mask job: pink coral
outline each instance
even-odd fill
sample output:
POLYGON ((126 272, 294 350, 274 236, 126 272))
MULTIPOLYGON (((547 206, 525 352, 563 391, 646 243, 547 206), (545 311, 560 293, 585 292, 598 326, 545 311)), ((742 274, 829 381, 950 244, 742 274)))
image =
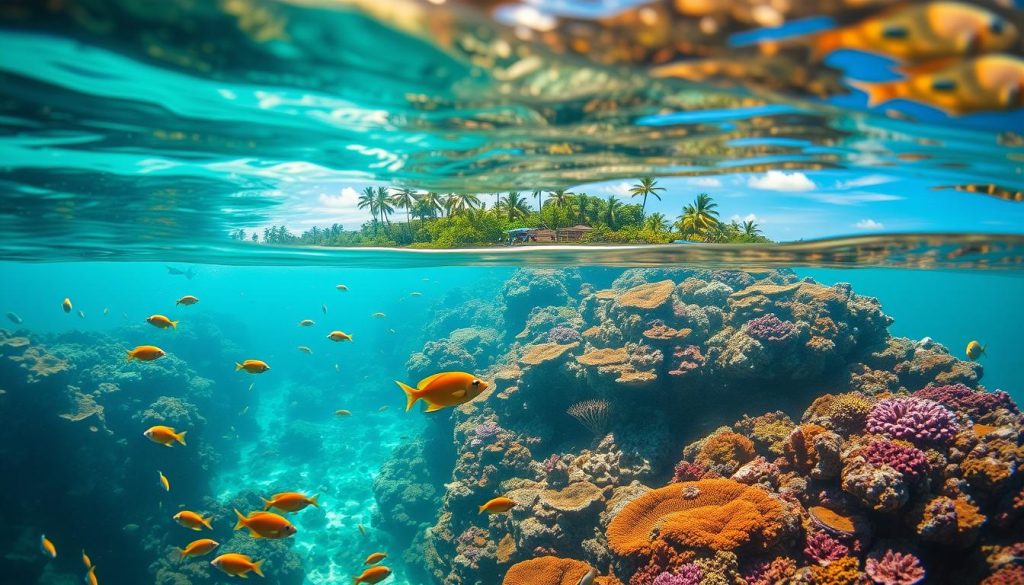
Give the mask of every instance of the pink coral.
POLYGON ((1001 408, 1015 414, 1020 411, 1007 392, 999 391, 992 392, 976 391, 963 384, 954 384, 952 385, 927 387, 914 393, 915 397, 933 400, 949 407, 961 410, 973 417, 978 417, 1001 408))
POLYGON ((819 564, 826 565, 849 555, 849 548, 837 539, 822 531, 816 531, 809 534, 807 538, 804 553, 819 564))
POLYGON ((887 465, 904 475, 905 479, 911 482, 919 481, 927 474, 929 467, 925 453, 914 447, 886 441, 873 441, 862 451, 865 458, 873 465, 887 465))
POLYGON ((958 427, 954 414, 935 401, 912 397, 884 399, 872 409, 867 421, 867 430, 871 432, 914 441, 944 443, 949 441, 956 434, 958 427))
POLYGON ((866 561, 865 570, 869 577, 876 583, 880 585, 913 585, 922 581, 926 577, 926 572, 919 559, 911 554, 887 550, 882 556, 873 556, 866 561))
POLYGON ((694 370, 698 369, 705 364, 705 357, 701 352, 699 347, 695 345, 689 345, 684 348, 676 347, 673 353, 673 367, 668 373, 673 376, 683 376, 694 370))
POLYGON ((702 577, 702 572, 700 567, 692 563, 688 563, 679 567, 672 572, 665 572, 655 578, 651 585, 699 585, 702 577))
POLYGON ((782 342, 796 335, 797 331, 796 326, 791 322, 787 320, 781 320, 773 313, 768 313, 746 323, 745 328, 747 334, 756 339, 767 342, 782 342))

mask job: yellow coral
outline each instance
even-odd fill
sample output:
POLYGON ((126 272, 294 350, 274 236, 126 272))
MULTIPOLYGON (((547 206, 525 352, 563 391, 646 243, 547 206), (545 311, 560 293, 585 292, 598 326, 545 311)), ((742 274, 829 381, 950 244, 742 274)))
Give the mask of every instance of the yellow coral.
POLYGON ((705 441, 695 459, 695 463, 707 467, 725 466, 731 472, 740 466, 752 460, 755 455, 753 442, 745 436, 732 432, 726 432, 711 436, 705 441))
POLYGON ((590 350, 577 358, 578 362, 586 366, 595 367, 619 364, 625 363, 629 359, 629 354, 625 348, 605 348, 590 350))
POLYGON ((709 479, 675 484, 648 492, 626 505, 613 519, 606 530, 610 548, 619 555, 644 554, 656 540, 684 548, 732 549, 753 542, 763 546, 771 545, 782 526, 783 508, 767 491, 757 486, 750 486, 728 479, 709 479))
POLYGON ((811 582, 815 585, 861 585, 864 581, 864 576, 859 567, 859 562, 857 558, 853 557, 844 557, 840 559, 832 562, 826 566, 813 566, 810 571, 811 582))

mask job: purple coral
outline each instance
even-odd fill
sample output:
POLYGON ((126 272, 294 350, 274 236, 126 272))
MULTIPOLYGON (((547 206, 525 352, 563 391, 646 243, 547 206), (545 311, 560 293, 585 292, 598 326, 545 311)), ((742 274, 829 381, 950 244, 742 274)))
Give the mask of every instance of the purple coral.
POLYGON ((676 363, 668 373, 673 376, 682 376, 701 367, 705 362, 705 358, 701 352, 699 347, 695 345, 690 345, 684 348, 676 347, 673 353, 674 363, 676 363))
POLYGON ((782 320, 773 313, 768 313, 746 323, 745 328, 747 334, 756 339, 772 343, 785 341, 795 335, 797 331, 795 324, 787 320, 782 320))
POLYGON ((873 441, 864 449, 863 454, 869 463, 876 466, 887 465, 900 472, 909 482, 915 482, 923 478, 929 470, 929 465, 925 453, 915 447, 883 441, 873 441))
POLYGON ((688 462, 684 460, 676 464, 674 471, 673 482, 693 481, 705 478, 714 477, 719 476, 703 466, 695 463, 688 462))
POLYGON ((958 427, 954 414, 935 401, 914 397, 902 397, 883 400, 874 407, 867 420, 867 430, 872 433, 885 434, 892 437, 918 441, 942 443, 948 442, 956 434, 958 427))
POLYGON ((475 447, 485 443, 489 443, 493 441, 499 432, 503 430, 497 423, 492 420, 488 420, 476 426, 471 433, 473 437, 470 442, 470 445, 475 447))
POLYGON ((581 333, 575 329, 565 326, 556 326, 549 331, 548 338, 549 342, 560 344, 567 344, 577 342, 582 339, 581 333))
POLYGON ((834 561, 841 559, 849 555, 849 548, 837 539, 822 531, 817 531, 811 533, 807 538, 804 553, 810 558, 822 565, 827 565, 834 561))
POLYGON ((915 397, 932 400, 952 408, 961 410, 973 417, 979 417, 1001 408, 1015 414, 1020 411, 1011 397, 1004 391, 987 392, 983 391, 976 391, 963 384, 953 384, 953 385, 929 387, 920 390, 914 393, 915 397))
POLYGON ((665 572, 659 575, 653 580, 652 585, 699 585, 702 578, 702 573, 701 569, 698 565, 691 563, 687 563, 677 568, 674 573, 670 572, 665 572))
POLYGON ((925 578, 926 572, 919 559, 911 554, 887 550, 883 555, 870 557, 866 562, 865 571, 874 582, 880 585, 913 585, 920 582, 925 578))

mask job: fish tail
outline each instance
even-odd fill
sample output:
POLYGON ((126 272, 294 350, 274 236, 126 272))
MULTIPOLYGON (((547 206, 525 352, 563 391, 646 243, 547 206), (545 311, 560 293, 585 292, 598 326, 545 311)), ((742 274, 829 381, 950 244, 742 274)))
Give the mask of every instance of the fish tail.
POLYGON ((484 512, 486 508, 486 504, 479 506, 478 515, 484 513, 484 512))
POLYGON ((262 578, 264 575, 262 571, 262 565, 264 560, 261 559, 253 563, 252 570, 254 573, 262 578))
POLYGON ((318 508, 319 507, 318 503, 318 499, 319 495, 317 494, 309 498, 309 504, 313 506, 318 508))
POLYGON ((127 351, 126 362, 131 362, 135 356, 133 354, 131 350, 129 350, 127 351))
POLYGON ((248 525, 246 523, 247 519, 236 507, 234 510, 238 519, 236 524, 234 528, 235 531, 239 530, 248 525))
POLYGON ((878 83, 853 81, 849 83, 853 88, 867 93, 867 107, 874 107, 900 97, 902 93, 903 84, 899 82, 882 82, 878 83))
POLYGON ((202 525, 206 527, 207 529, 212 530, 211 517, 204 518, 200 517, 200 521, 202 525))
POLYGON ((172 328, 176 328, 179 322, 180 321, 170 321, 172 328))
POLYGON ((186 446, 185 437, 187 433, 187 431, 183 431, 175 435, 175 440, 179 443, 184 446, 186 446))
POLYGON ((187 554, 185 549, 183 548, 176 548, 176 550, 178 550, 180 554, 179 562, 182 561, 186 558, 187 554))
POLYGON ((237 363, 236 364, 235 371, 239 371, 243 369, 244 366, 240 363, 235 362, 237 363))
POLYGON ((420 398, 417 394, 417 390, 400 381, 395 380, 397 385, 404 391, 407 397, 407 401, 406 412, 410 411, 413 406, 420 398))
POLYGON ((267 499, 261 497, 260 499, 263 501, 264 505, 264 510, 269 510, 272 506, 273 504, 272 500, 267 499))

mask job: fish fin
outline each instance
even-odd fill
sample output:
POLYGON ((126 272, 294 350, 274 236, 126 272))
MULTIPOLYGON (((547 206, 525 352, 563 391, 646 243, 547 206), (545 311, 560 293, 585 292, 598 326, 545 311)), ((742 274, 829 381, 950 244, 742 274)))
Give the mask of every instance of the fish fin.
POLYGON ((236 514, 238 519, 236 524, 234 528, 235 531, 239 530, 246 526, 246 522, 247 518, 236 508, 234 510, 236 514))
POLYGON ((175 549, 179 551, 180 555, 179 561, 183 561, 187 555, 186 554, 186 550, 183 548, 177 548, 175 549))
POLYGON ((187 433, 187 431, 183 431, 175 435, 175 440, 179 443, 184 446, 187 446, 185 440, 185 436, 187 433))
POLYGON ((248 577, 247 573, 238 573, 240 574, 236 575, 242 579, 247 579, 248 577))
POLYGON ((213 517, 209 517, 205 518, 200 517, 200 521, 202 525, 204 525, 207 529, 212 530, 211 519, 213 517))
POLYGON ((427 403, 429 404, 428 408, 423 412, 434 412, 442 409, 446 406, 441 404, 427 403))
POLYGON ((249 526, 250 533, 250 537, 254 539, 258 539, 265 538, 260 534, 258 533, 250 527, 249 526))
POLYGON ((172 328, 176 328, 179 322, 180 321, 170 321, 172 328))
POLYGON ((452 393, 452 396, 456 398, 462 398, 466 396, 466 391, 465 389, 461 389, 456 391, 452 393))
POLYGON ((128 351, 127 352, 126 362, 131 362, 134 357, 134 356, 130 350, 128 351))
POLYGON ((417 390, 400 381, 395 380, 396 384, 404 391, 407 397, 407 401, 406 412, 410 411, 413 406, 420 398, 417 394, 417 390))
POLYGON ((320 496, 317 494, 309 498, 309 504, 315 507, 319 508, 318 502, 318 498, 320 496))
POLYGON ((263 501, 264 505, 264 510, 269 510, 273 505, 273 501, 265 498, 259 498, 263 501))
POLYGON ((244 366, 240 363, 235 362, 237 363, 236 364, 235 371, 239 371, 243 369, 244 366))
POLYGON ((262 571, 262 565, 265 560, 260 560, 253 563, 252 571, 257 575, 264 578, 262 571))
POLYGON ((438 378, 444 375, 447 372, 442 372, 430 376, 421 380, 417 385, 417 389, 421 390, 425 388, 438 378))
POLYGON ((903 84, 899 82, 883 82, 879 83, 851 81, 850 86, 867 94, 867 105, 869 108, 874 107, 900 97, 902 93, 903 84))

